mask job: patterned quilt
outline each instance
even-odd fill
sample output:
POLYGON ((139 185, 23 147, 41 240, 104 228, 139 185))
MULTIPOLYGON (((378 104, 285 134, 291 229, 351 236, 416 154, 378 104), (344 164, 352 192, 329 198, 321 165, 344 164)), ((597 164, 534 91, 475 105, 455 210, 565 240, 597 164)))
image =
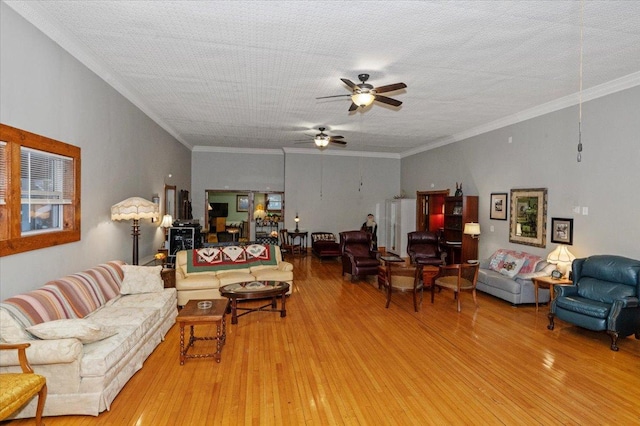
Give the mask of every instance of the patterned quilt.
POLYGON ((249 268, 254 266, 263 265, 277 265, 276 253, 275 246, 268 244, 252 244, 245 246, 232 246, 210 247, 195 249, 187 251, 187 273, 191 273, 235 269, 249 268))
POLYGON ((491 256, 489 268, 497 272, 501 272, 501 270, 505 269, 505 263, 512 263, 514 259, 518 260, 522 259, 525 261, 521 263, 521 267, 515 273, 522 274, 534 272, 537 264, 543 259, 541 257, 530 254, 529 253, 503 249, 499 249, 491 256))

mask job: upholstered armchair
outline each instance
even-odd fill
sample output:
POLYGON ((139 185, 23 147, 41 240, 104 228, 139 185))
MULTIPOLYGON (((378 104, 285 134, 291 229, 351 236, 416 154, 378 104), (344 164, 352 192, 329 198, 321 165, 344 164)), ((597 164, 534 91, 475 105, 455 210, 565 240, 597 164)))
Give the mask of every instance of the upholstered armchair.
POLYGON ((414 232, 409 232, 408 235, 407 252, 410 258, 411 263, 414 264, 418 263, 422 266, 429 265, 436 266, 445 265, 446 252, 441 251, 438 236, 434 233, 426 231, 416 231, 414 232))
POLYGON ((0 350, 17 350, 16 363, 19 364, 21 372, 9 373, 4 373, 0 374, 0 420, 4 420, 27 403, 30 399, 36 395, 38 396, 35 424, 39 426, 43 425, 42 416, 47 394, 46 378, 43 376, 35 374, 27 359, 26 350, 30 345, 29 343, 21 343, 17 344, 0 344, 0 350))
POLYGON ((625 337, 635 333, 635 339, 640 339, 640 261, 613 255, 598 255, 587 258, 574 260, 572 268, 573 272, 573 286, 556 286, 556 298, 551 302, 548 329, 554 330, 554 317, 594 331, 605 330, 611 338, 611 350, 618 351, 617 341, 620 336, 625 337))
POLYGON ((371 249, 371 234, 364 231, 346 231, 340 233, 340 248, 342 259, 342 276, 346 273, 350 274, 352 281, 355 276, 378 275, 379 253, 371 249))

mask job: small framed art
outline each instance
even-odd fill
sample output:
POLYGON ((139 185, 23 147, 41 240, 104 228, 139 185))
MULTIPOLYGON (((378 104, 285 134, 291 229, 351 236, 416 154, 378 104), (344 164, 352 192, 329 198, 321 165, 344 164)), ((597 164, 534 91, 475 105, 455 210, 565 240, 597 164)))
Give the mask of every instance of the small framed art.
POLYGON ((491 193, 490 202, 490 219, 497 220, 507 220, 508 204, 508 193, 491 193))
POLYGON ((573 219, 569 218, 551 218, 551 242, 556 243, 569 245, 573 245, 573 219))
POLYGON ((238 195, 236 196, 237 200, 237 206, 236 211, 241 212, 246 212, 248 211, 249 203, 249 196, 247 195, 238 195))

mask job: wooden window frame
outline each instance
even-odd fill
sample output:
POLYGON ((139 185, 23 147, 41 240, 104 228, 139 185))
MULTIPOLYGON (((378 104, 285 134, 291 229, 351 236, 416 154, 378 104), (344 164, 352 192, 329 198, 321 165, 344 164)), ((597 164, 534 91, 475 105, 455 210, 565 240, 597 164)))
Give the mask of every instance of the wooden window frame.
POLYGON ((9 126, 0 123, 0 139, 8 144, 5 146, 6 194, 6 204, 0 204, 0 257, 78 241, 81 239, 81 204, 80 200, 81 176, 81 149, 75 146, 9 126), (30 235, 22 235, 21 224, 21 175, 20 164, 22 147, 34 149, 44 152, 72 158, 74 166, 74 189, 71 204, 64 206, 64 219, 62 225, 62 230, 30 235))

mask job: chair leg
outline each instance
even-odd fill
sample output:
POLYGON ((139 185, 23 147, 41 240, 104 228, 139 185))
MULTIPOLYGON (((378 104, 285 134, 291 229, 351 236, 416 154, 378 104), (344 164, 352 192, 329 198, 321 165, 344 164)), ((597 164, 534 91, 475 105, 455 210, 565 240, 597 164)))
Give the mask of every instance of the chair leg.
POLYGON ((474 288, 472 292, 474 302, 477 308, 478 305, 476 291, 474 288))
POLYGON ((614 331, 611 331, 607 330, 607 335, 608 333, 611 339, 611 350, 616 351, 620 350, 619 349, 617 345, 617 341, 619 336, 619 333, 614 331))
POLYGON ((38 394, 38 400, 36 412, 35 422, 36 426, 44 426, 42 419, 42 415, 47 395, 47 387, 45 383, 41 389, 38 394))
POLYGON ((550 330, 554 330, 554 325, 555 327, 554 320, 554 314, 552 313, 548 313, 549 323, 547 327, 550 330))
POLYGON ((461 299, 457 293, 456 292, 457 306, 457 312, 461 312, 461 299))

